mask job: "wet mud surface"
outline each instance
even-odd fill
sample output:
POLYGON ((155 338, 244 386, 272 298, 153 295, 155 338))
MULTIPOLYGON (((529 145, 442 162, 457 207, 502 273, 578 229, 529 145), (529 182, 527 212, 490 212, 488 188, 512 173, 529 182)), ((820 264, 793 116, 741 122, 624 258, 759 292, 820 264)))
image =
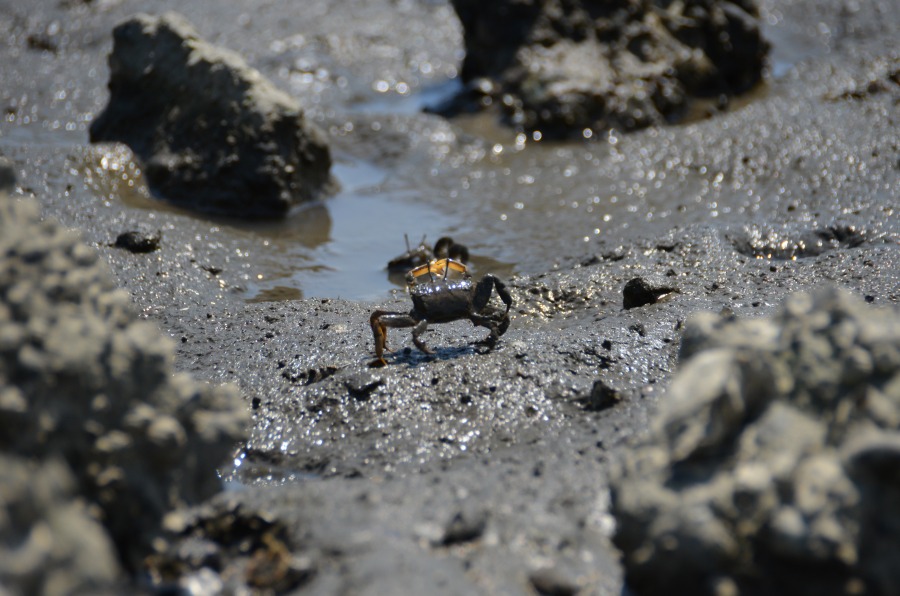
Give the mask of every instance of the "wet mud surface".
POLYGON ((246 585, 305 593, 622 593, 624 575, 613 542, 607 478, 609 460, 645 431, 674 373, 684 322, 697 311, 727 312, 744 319, 771 313, 789 293, 828 284, 840 285, 875 305, 896 307, 900 298, 900 150, 897 18, 891 1, 858 3, 784 1, 763 2, 764 33, 774 45, 768 82, 742 105, 693 123, 626 134, 613 131, 585 142, 549 143, 502 128, 487 114, 448 121, 409 106, 452 83, 461 62, 462 35, 449 4, 438 2, 308 3, 254 2, 211 8, 208 2, 36 2, 28 7, 0 0, 2 43, 0 154, 12 163, 19 195, 36 195, 44 213, 75 229, 110 264, 116 283, 130 293, 138 311, 177 343, 175 368, 207 382, 235 382, 253 416, 246 438, 219 470, 226 491, 199 508, 167 520, 170 538, 150 565, 157 581, 206 586, 246 585), (210 40, 236 51, 300 102, 331 141, 341 194, 266 225, 192 215, 150 197, 133 157, 123 146, 87 144, 87 126, 105 104, 112 28, 127 16, 149 10, 178 9, 210 40), (492 350, 476 344, 487 332, 465 321, 431 326, 425 338, 435 355, 416 351, 408 329, 390 330, 388 367, 369 369, 374 347, 368 317, 375 308, 406 311, 412 304, 382 268, 403 249, 404 231, 413 240, 450 235, 470 248, 475 275, 491 271, 505 280, 513 298, 510 328, 492 350), (638 276, 656 288, 678 288, 658 301, 625 310, 622 289, 638 276), (137 253, 115 247, 117 236, 138 229, 159 237, 157 250, 137 253))

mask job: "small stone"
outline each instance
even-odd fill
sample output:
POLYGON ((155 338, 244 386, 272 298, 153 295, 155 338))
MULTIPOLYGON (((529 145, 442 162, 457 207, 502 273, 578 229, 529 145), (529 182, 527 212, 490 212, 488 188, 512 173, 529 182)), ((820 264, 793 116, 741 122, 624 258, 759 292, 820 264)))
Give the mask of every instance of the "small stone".
POLYGON ((134 253, 147 253, 155 251, 160 247, 161 235, 160 231, 151 232, 144 230, 129 230, 118 235, 113 246, 117 248, 122 248, 134 253))
POLYGON ((653 286, 643 278, 639 277, 632 279, 626 283, 623 289, 623 308, 630 309, 655 303, 659 301, 668 295, 673 293, 680 292, 677 288, 669 286, 653 286))
POLYGON ((623 399, 621 392, 609 386, 603 380, 599 379, 594 381, 590 394, 586 398, 582 398, 581 401, 586 411, 598 412, 614 406, 620 403, 623 399))
POLYGON ((470 510, 461 510, 454 515, 445 528, 443 537, 440 545, 447 546, 473 541, 479 539, 483 534, 487 526, 488 516, 487 512, 483 510, 472 511, 470 510))
POLYGON ((545 568, 532 573, 529 577, 532 586, 539 595, 544 596, 574 596, 579 590, 579 585, 554 568, 545 568))

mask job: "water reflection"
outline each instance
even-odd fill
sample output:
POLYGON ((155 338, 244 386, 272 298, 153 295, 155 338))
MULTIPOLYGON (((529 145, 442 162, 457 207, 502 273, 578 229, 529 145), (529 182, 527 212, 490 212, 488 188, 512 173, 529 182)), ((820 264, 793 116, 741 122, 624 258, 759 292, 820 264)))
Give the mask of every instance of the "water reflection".
POLYGON ((303 298, 303 294, 301 290, 297 288, 282 286, 276 286, 270 289, 264 289, 260 291, 254 297, 246 299, 246 302, 251 303, 272 302, 294 300, 299 300, 303 298))
MULTIPOLYGON (((79 170, 85 186, 108 204, 118 203, 130 209, 149 211, 187 238, 231 255, 232 266, 248 271, 244 279, 245 299, 251 302, 299 299, 305 297, 336 297, 352 299, 382 299, 393 288, 404 287, 403 277, 389 277, 385 266, 391 258, 404 250, 403 236, 437 238, 451 233, 471 237, 471 228, 462 217, 424 198, 418 182, 386 184, 390 171, 360 160, 338 155, 332 171, 342 186, 338 194, 323 201, 297 206, 281 220, 251 220, 193 212, 155 197, 147 189, 139 163, 124 145, 112 144, 98 147, 87 154, 79 170)), ((474 272, 490 270, 499 274, 507 273, 509 268, 475 253, 471 262, 474 272)), ((481 255, 490 251, 486 246, 481 246, 481 255)))
POLYGON ((268 241, 275 250, 289 251, 297 247, 315 250, 332 240, 332 217, 325 202, 316 202, 299 206, 289 212, 288 216, 280 220, 265 220, 261 221, 223 217, 208 217, 207 219, 268 241))
POLYGON ((384 114, 411 114, 420 112, 427 108, 432 108, 442 104, 462 91, 463 87, 460 78, 451 78, 429 85, 424 86, 416 93, 399 93, 394 90, 383 81, 377 81, 373 87, 379 95, 373 97, 369 97, 352 105, 353 109, 361 113, 384 114), (385 83, 385 86, 378 87, 379 83, 385 83))

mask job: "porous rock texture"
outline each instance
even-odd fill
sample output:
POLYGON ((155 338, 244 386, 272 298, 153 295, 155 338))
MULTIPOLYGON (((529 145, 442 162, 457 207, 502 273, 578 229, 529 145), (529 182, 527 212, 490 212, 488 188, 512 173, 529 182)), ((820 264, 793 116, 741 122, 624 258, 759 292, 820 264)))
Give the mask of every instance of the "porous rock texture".
POLYGON ((284 215, 293 205, 328 194, 335 184, 330 173, 331 157, 324 133, 307 119, 298 103, 246 64, 241 56, 205 42, 185 18, 173 12, 161 16, 137 15, 114 28, 114 46, 110 57, 109 104, 90 126, 91 142, 116 141, 125 143, 143 160, 147 181, 154 192, 173 202, 202 211, 254 217, 275 217, 284 215))
POLYGON ((0 594, 40 594, 56 596, 103 593, 117 586, 124 587, 123 576, 112 542, 102 525, 88 512, 84 502, 76 498, 76 482, 70 468, 59 459, 51 458, 42 463, 0 453, 0 563, 0 594))
POLYGON ((614 541, 623 553, 627 584, 638 594, 674 593, 811 594, 895 594, 900 581, 900 393, 900 312, 872 307, 842 290, 828 289, 792 295, 773 318, 736 321, 710 314, 697 316, 686 327, 680 356, 686 361, 663 400, 651 432, 618 462, 612 481, 612 510, 618 523, 614 541))
POLYGON ((757 23, 758 10, 754 0, 508 0, 485 2, 478 0, 452 0, 464 28, 466 54, 461 77, 489 96, 479 100, 483 106, 499 100, 513 124, 554 137, 570 137, 610 128, 630 130, 680 119, 688 113, 692 97, 721 98, 747 91, 761 80, 768 48, 757 23))
MULTIPOLYGON (((5 528, 0 541, 0 583, 31 593, 29 578, 50 577, 62 567, 74 565, 83 554, 77 546, 82 527, 100 547, 83 571, 92 580, 117 576, 119 565, 106 561, 106 544, 114 544, 123 567, 134 571, 149 550, 164 515, 175 508, 199 502, 222 490, 215 468, 225 462, 246 431, 249 414, 234 386, 211 386, 173 372, 174 346, 149 322, 139 320, 125 291, 114 289, 106 264, 72 232, 51 220, 41 220, 37 201, 14 199, 0 193, 0 451, 7 453, 0 490, 13 496, 0 501, 0 528, 5 528), (82 508, 59 505, 71 495, 85 504, 82 508), (21 477, 34 477, 34 487, 22 487, 21 477)), ((43 593, 71 593, 64 589, 43 593)))

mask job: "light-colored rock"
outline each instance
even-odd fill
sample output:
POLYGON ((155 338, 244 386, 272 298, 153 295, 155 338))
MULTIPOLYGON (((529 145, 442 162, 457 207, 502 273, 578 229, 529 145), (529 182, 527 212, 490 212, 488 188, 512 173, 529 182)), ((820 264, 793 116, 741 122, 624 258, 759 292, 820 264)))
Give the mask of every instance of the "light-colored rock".
MULTIPOLYGON (((41 220, 36 200, 15 199, 0 195, 0 450, 10 452, 40 469, 50 458, 64 458, 67 488, 52 499, 63 501, 77 498, 96 511, 124 566, 137 569, 154 536, 159 535, 162 515, 175 508, 200 502, 221 490, 216 468, 227 460, 236 442, 243 437, 250 413, 233 386, 213 387, 173 373, 174 346, 152 324, 138 319, 127 294, 114 288, 104 263, 73 234, 51 220, 41 220)), ((65 549, 76 533, 72 528, 90 527, 89 522, 63 516, 65 507, 55 505, 29 515, 29 531, 49 533, 48 540, 65 549)), ((48 577, 88 555, 74 547, 72 557, 45 553, 34 559, 48 577)), ((24 587, 34 570, 8 571, 16 587, 24 587)), ((0 500, 0 521, 20 517, 9 501, 0 500)), ((99 573, 91 567, 101 559, 83 564, 85 582, 99 573)), ((47 593, 71 593, 64 585, 57 592, 46 587, 47 593)), ((16 561, 32 561, 22 554, 16 561)))
POLYGON ((623 552, 627 584, 637 593, 714 593, 723 582, 744 593, 839 594, 849 586, 864 587, 867 593, 894 593, 900 582, 900 450, 900 394, 900 313, 874 309, 841 290, 829 289, 790 297, 775 317, 750 321, 719 320, 703 314, 687 326, 682 354, 687 358, 662 402, 651 432, 617 462, 613 471, 612 510, 617 519, 616 543, 623 552))
POLYGON ((114 546, 102 525, 90 516, 84 505, 76 497, 77 483, 68 465, 53 456, 42 462, 29 461, 22 458, 0 454, 0 566, 0 593, 11 588, 15 593, 57 596, 79 593, 94 593, 109 588, 122 581, 124 575, 117 558, 114 546))

